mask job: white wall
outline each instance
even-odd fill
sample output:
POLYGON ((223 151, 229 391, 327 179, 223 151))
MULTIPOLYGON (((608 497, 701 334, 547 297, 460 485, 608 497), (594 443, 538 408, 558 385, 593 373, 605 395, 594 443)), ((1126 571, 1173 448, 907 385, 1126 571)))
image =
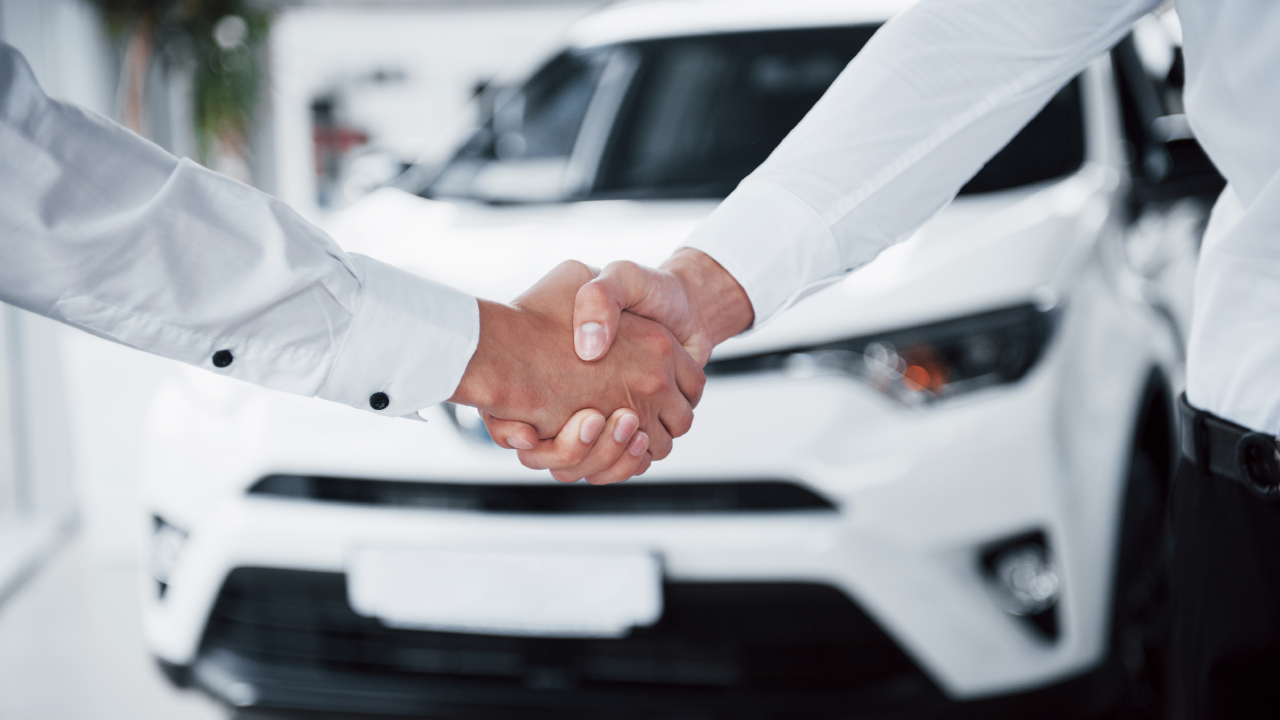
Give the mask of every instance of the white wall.
MULTIPOLYGON (((0 309, 0 377, 5 378, 0 396, 0 508, 0 595, 4 592, 5 576, 20 571, 47 548, 77 508, 81 526, 94 552, 115 555, 132 552, 135 464, 142 410, 169 366, 166 361, 115 345, 6 305, 0 309), (15 442, 25 443, 25 449, 12 447, 15 442)), ((76 103, 108 117, 114 115, 116 61, 95 9, 83 0, 0 0, 0 38, 21 50, 48 95, 76 103)))
POLYGON ((0 37, 23 53, 44 88, 50 95, 75 102, 104 115, 112 115, 115 71, 107 40, 102 33, 96 10, 84 0, 0 0, 0 37))

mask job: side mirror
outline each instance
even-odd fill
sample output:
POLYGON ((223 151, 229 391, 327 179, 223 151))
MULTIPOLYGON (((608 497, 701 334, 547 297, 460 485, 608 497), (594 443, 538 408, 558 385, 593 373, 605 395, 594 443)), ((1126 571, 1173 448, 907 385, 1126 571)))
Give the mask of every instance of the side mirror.
POLYGON ((1225 180, 1196 140, 1185 115, 1169 115, 1157 118, 1150 124, 1147 145, 1143 152, 1142 162, 1145 178, 1135 184, 1134 192, 1139 202, 1168 201, 1191 197, 1211 199, 1217 196, 1225 186, 1225 180))

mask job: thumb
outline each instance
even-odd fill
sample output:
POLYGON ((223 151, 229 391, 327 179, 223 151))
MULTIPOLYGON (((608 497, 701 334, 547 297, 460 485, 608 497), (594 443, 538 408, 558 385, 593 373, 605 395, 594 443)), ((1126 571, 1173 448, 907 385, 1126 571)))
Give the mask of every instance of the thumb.
POLYGON ((598 359, 606 354, 616 336, 621 312, 644 300, 648 283, 647 269, 627 261, 610 263, 596 278, 580 287, 576 297, 574 317, 575 339, 575 349, 580 358, 587 361, 598 359))

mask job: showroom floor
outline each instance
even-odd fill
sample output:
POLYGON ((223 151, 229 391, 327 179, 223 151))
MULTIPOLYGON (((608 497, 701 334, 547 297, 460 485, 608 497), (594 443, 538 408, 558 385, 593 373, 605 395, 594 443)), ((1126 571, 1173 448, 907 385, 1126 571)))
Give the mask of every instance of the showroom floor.
POLYGON ((228 713, 201 695, 171 688, 157 670, 143 647, 137 593, 136 564, 115 558, 96 557, 80 538, 73 538, 0 607, 0 718, 35 720, 225 720, 228 713))

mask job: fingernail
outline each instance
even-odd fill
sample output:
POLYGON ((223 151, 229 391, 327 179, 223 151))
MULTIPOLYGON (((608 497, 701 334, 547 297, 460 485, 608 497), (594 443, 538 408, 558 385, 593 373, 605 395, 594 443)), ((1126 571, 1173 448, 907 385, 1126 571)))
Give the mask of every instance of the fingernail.
POLYGON ((582 443, 587 444, 593 443, 599 435, 605 424, 605 419, 603 415, 592 415, 583 422, 580 428, 580 439, 582 443))
POLYGON ((628 452, 633 456, 638 457, 646 451, 648 444, 648 437, 646 433, 640 432, 632 440, 628 448, 628 452))
POLYGON ((638 426, 638 416, 629 413, 622 416, 615 425, 615 429, 613 435, 615 442, 620 443, 626 442, 631 436, 638 426))
POLYGON ((605 343, 605 332, 603 326, 594 322, 588 322, 579 327, 577 335, 577 348, 580 358, 584 360, 594 360, 603 352, 605 343))
POLYGON ((510 447, 521 450, 529 450, 534 447, 527 441, 521 438, 515 437, 509 437, 505 440, 510 447))

